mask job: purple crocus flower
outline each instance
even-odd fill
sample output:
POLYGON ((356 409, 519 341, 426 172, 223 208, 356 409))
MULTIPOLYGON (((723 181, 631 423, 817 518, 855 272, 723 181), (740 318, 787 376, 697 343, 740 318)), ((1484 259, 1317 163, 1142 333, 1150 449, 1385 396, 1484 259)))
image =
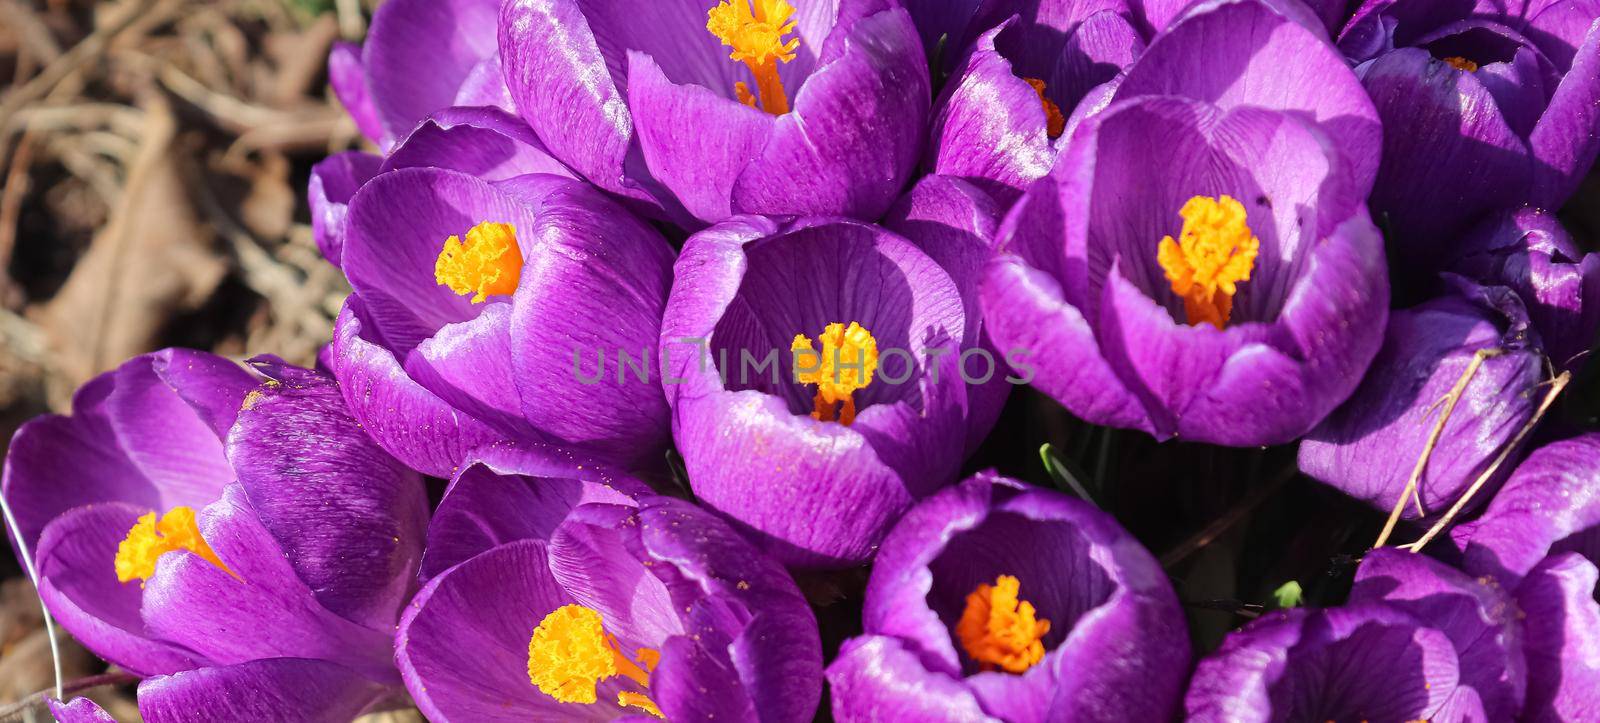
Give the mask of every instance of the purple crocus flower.
POLYGON ((389 0, 376 11, 364 46, 336 43, 329 57, 329 80, 337 96, 363 133, 385 151, 434 112, 453 106, 490 106, 510 110, 516 109, 504 82, 497 42, 498 0, 389 0))
POLYGON ((1146 37, 1134 8, 1121 0, 1082 2, 1075 0, 1015 0, 993 3, 912 2, 908 4, 924 33, 924 44, 940 49, 953 68, 934 106, 931 139, 924 165, 934 172, 969 179, 1009 204, 1034 180, 1046 174, 1066 140, 1067 117, 1090 90, 1112 79, 1144 51, 1146 37))
POLYGON ((433 167, 459 171, 493 183, 528 174, 549 174, 576 178, 575 174, 553 158, 523 121, 498 109, 483 107, 456 107, 437 111, 419 124, 384 157, 360 151, 348 151, 331 156, 313 166, 308 191, 314 238, 325 257, 336 266, 341 264, 349 202, 365 182, 383 172, 414 167, 433 167))
POLYGON ((1600 606, 1596 606, 1596 564, 1600 564, 1600 463, 1600 434, 1592 433, 1546 445, 1530 454, 1517 468, 1478 520, 1451 531, 1462 552, 1462 567, 1467 573, 1494 578, 1504 589, 1515 590, 1524 618, 1529 680, 1524 720, 1580 720, 1600 708, 1600 606))
POLYGON ((1434 270, 1459 235, 1490 212, 1528 204, 1559 209, 1591 167, 1600 148, 1600 25, 1593 0, 1550 0, 1522 3, 1416 0, 1368 0, 1360 5, 1338 38, 1341 49, 1353 59, 1386 127, 1382 170, 1371 199, 1375 214, 1388 220, 1400 259, 1409 269, 1434 270))
MULTIPOLYGON (((340 264, 354 290, 340 315, 328 360, 356 416, 379 444, 413 468, 447 478, 473 450, 494 444, 547 445, 626 466, 657 458, 668 440, 667 408, 649 358, 659 339, 661 313, 671 281, 672 250, 659 233, 586 184, 550 174, 517 175, 494 181, 447 169, 414 167, 382 172, 364 184, 349 205, 340 264), (636 365, 630 372, 621 355, 636 365)), ((469 133, 505 140, 502 131, 477 126, 431 129, 426 123, 417 133, 469 133)), ((414 135, 385 164, 410 156, 418 140, 414 135)))
POLYGON ((251 718, 265 710, 297 720, 346 720, 398 690, 399 676, 393 665, 391 634, 420 560, 428 504, 419 478, 368 441, 329 378, 267 358, 255 360, 258 377, 227 361, 201 352, 173 349, 136 358, 86 384, 74 398, 72 416, 44 416, 25 425, 10 443, 3 488, 21 532, 17 545, 34 553, 40 595, 60 624, 99 656, 146 679, 138 686, 141 714, 150 721, 251 718))
POLYGON ((1304 113, 1317 120, 1342 152, 1361 189, 1366 187, 1376 170, 1377 118, 1363 89, 1325 37, 1324 22, 1299 3, 1262 0, 1214 0, 1187 7, 1188 2, 1015 0, 980 4, 912 3, 925 34, 941 33, 949 39, 970 38, 971 48, 953 56, 959 60, 935 105, 932 138, 926 164, 936 172, 973 180, 1007 203, 1048 171, 1083 119, 1117 101, 1143 95, 1177 95, 1213 103, 1225 109, 1251 105, 1304 113), (1250 42, 1216 44, 1216 37, 1250 37, 1250 42))
MULTIPOLYGON (((1028 350, 1035 386, 1089 422, 1212 443, 1246 446, 1288 442, 1307 432, 1353 390, 1381 342, 1389 295, 1379 235, 1361 202, 1360 149, 1337 144, 1301 110, 1286 112, 1243 104, 1227 110, 1212 103, 1170 96, 1144 96, 1121 101, 1087 120, 1050 175, 1038 181, 1010 212, 999 234, 1001 254, 991 261, 980 291, 987 331, 999 348, 1028 350)), ((1272 67, 1294 64, 1257 56, 1251 73, 1261 79, 1213 97, 1238 99, 1271 84, 1272 67)), ((1145 67, 1167 41, 1157 40, 1117 92, 1140 88, 1145 67)), ((1242 1, 1221 6, 1236 13, 1259 5, 1242 1)), ((1190 15, 1177 29, 1214 14, 1190 15)))
POLYGON ((1479 286, 1456 276, 1452 292, 1412 308, 1391 313, 1383 345, 1354 394, 1301 441, 1298 464, 1303 472, 1379 509, 1391 510, 1399 501, 1442 415, 1449 412, 1415 487, 1415 498, 1401 506, 1405 519, 1437 517, 1474 483, 1532 416, 1539 401, 1546 363, 1538 335, 1530 331, 1526 312, 1516 294, 1501 286, 1479 286), (1472 375, 1454 402, 1447 399, 1471 368, 1472 375))
POLYGON ((1485 283, 1501 284, 1515 291, 1521 300, 1550 360, 1557 369, 1574 369, 1584 361, 1600 333, 1600 255, 1583 252, 1554 214, 1536 208, 1526 207, 1496 213, 1458 242, 1450 269, 1485 283))
MULTIPOLYGON (((1595 600, 1597 571, 1593 561, 1579 554, 1555 549, 1517 577, 1497 577, 1491 569, 1457 570, 1428 558, 1391 549, 1371 552, 1358 571, 1351 601, 1381 598, 1401 607, 1449 635, 1459 651, 1462 689, 1471 688, 1471 694, 1458 694, 1458 709, 1470 714, 1440 717, 1446 719, 1550 721, 1582 720, 1600 706, 1600 604, 1595 600), (1483 713, 1472 717, 1474 697, 1483 713)), ((1592 474, 1595 464, 1591 456, 1587 467, 1592 474)))
POLYGON ((427 569, 435 573, 409 606, 397 632, 397 660, 416 705, 433 721, 608 720, 615 718, 784 722, 810 720, 821 692, 821 649, 815 618, 788 574, 717 518, 681 500, 643 495, 636 502, 626 495, 636 488, 617 479, 601 481, 588 472, 502 463, 495 467, 470 466, 455 480, 429 530, 427 569))
POLYGON ((1078 499, 983 473, 920 503, 899 522, 885 540, 867 585, 862 636, 847 641, 828 670, 834 717, 841 721, 911 720, 922 721, 1002 720, 1017 723, 1051 720, 1171 720, 1177 710, 1191 660, 1187 628, 1175 594, 1155 559, 1109 515, 1078 499))
POLYGON ((501 9, 500 44, 508 86, 520 112, 558 158, 606 191, 661 206, 668 217, 690 226, 703 226, 739 213, 836 214, 876 220, 906 185, 921 151, 930 98, 927 66, 912 18, 892 0, 658 0, 654 2, 555 0, 512 0, 501 9))
POLYGON ((1227 637, 1220 649, 1199 662, 1185 699, 1188 720, 1197 723, 1259 723, 1308 720, 1370 720, 1401 721, 1437 719, 1457 689, 1462 669, 1449 636, 1390 606, 1371 604, 1321 610, 1298 609, 1269 613, 1227 637))
POLYGON ((782 563, 810 567, 849 566, 867 560, 892 522, 917 500, 954 480, 969 436, 969 410, 977 409, 959 367, 966 356, 967 379, 981 385, 1006 371, 971 342, 959 284, 921 248, 881 227, 841 219, 805 218, 792 220, 750 216, 733 219, 689 238, 676 268, 677 276, 662 325, 661 352, 674 436, 695 493, 703 504, 731 518, 782 563))
POLYGON ((1270 613, 1227 637, 1220 649, 1199 663, 1186 698, 1188 721, 1233 723, 1299 720, 1417 720, 1492 721, 1521 719, 1527 680, 1522 623, 1516 601, 1489 579, 1478 580, 1438 562, 1416 554, 1390 548, 1371 551, 1360 566, 1347 606, 1327 609, 1294 609, 1270 613))

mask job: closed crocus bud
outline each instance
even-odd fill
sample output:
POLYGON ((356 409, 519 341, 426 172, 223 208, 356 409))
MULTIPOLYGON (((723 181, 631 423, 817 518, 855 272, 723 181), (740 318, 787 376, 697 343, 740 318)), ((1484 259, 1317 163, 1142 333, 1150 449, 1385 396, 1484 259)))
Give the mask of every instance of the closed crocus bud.
MULTIPOLYGON (((1301 471, 1381 510, 1392 510, 1400 501, 1419 458, 1424 454, 1446 404, 1451 410, 1416 483, 1415 497, 1402 505, 1403 518, 1437 517, 1453 504, 1495 460, 1533 415, 1546 367, 1538 336, 1530 331, 1525 310, 1516 294, 1502 286, 1481 287, 1456 277, 1454 292, 1412 308, 1391 313, 1382 347, 1356 392, 1300 443, 1299 464, 1301 471), (1472 373, 1454 401, 1448 398, 1470 369, 1472 373)), ((1490 497, 1484 493, 1474 499, 1480 502, 1490 497)))
POLYGON ((1503 285, 1515 291, 1526 308, 1531 325, 1537 331, 1547 356, 1559 371, 1581 367, 1600 333, 1600 255, 1582 251, 1554 214, 1537 208, 1524 207, 1495 214, 1464 237, 1453 251, 1456 258, 1450 265, 1451 270, 1487 284, 1503 285))
POLYGON ((595 3, 576 0, 513 0, 501 8, 500 43, 507 81, 519 110, 556 157, 605 190, 652 205, 665 217, 694 229, 740 213, 845 215, 870 220, 881 216, 907 182, 921 153, 930 100, 928 69, 913 20, 894 0, 667 0, 595 3))
POLYGON ((669 719, 797 723, 811 720, 821 691, 821 649, 815 618, 788 574, 713 515, 681 500, 643 495, 636 502, 592 473, 496 463, 497 467, 466 473, 454 483, 429 531, 429 555, 439 543, 465 553, 463 540, 482 548, 437 573, 411 603, 396 635, 396 657, 417 707, 432 721, 669 719))
POLYGON ((967 308, 953 276, 913 243, 878 226, 831 218, 772 219, 750 216, 731 220, 691 237, 684 247, 662 328, 660 357, 670 371, 664 387, 673 412, 673 433, 694 492, 702 503, 730 518, 782 563, 808 567, 844 567, 867 561, 891 524, 915 501, 954 481, 970 434, 971 391, 1007 373, 966 331, 967 308))
POLYGON ((453 106, 484 106, 515 110, 501 71, 497 28, 499 4, 498 0, 390 0, 374 13, 371 27, 362 47, 340 42, 333 47, 329 60, 330 85, 363 134, 386 151, 434 112, 453 106))
MULTIPOLYGON (((88 383, 75 397, 72 416, 39 418, 21 428, 8 451, 3 486, 21 532, 20 546, 33 552, 41 598, 64 628, 102 658, 146 678, 139 685, 139 711, 148 722, 249 718, 263 710, 295 720, 345 721, 398 691, 399 676, 392 663, 391 632, 413 588, 427 517, 427 500, 419 478, 367 440, 329 377, 265 358, 255 361, 257 377, 217 356, 175 349, 135 358, 88 383)), ((95 713, 74 701, 74 715, 95 713)))
MULTIPOLYGON (((341 265, 354 290, 340 315, 328 361, 356 416, 377 442, 414 469, 449 478, 469 455, 490 445, 544 446, 563 458, 591 457, 625 467, 657 459, 668 438, 668 418, 652 356, 671 279, 672 249, 657 232, 587 184, 550 174, 519 175, 494 181, 443 168, 413 167, 381 172, 350 201, 341 265)), ((429 131, 426 123, 418 133, 453 133, 469 139, 467 127, 429 131)), ((501 133, 474 126, 470 134, 505 139, 501 133)), ((395 157, 409 154, 414 137, 395 157)))
POLYGON ((1389 294, 1379 235, 1360 200, 1365 191, 1346 166, 1349 158, 1301 113, 1246 107, 1225 110, 1209 103, 1170 96, 1147 96, 1119 102, 1088 120, 1050 175, 1036 183, 1009 214, 999 233, 999 255, 991 262, 979 291, 988 333, 1000 350, 1022 349, 1036 372, 1031 383, 1083 419, 1102 425, 1138 429, 1157 436, 1242 446, 1285 443, 1307 432, 1353 391, 1381 341, 1389 294))
POLYGON ((864 635, 846 642, 828 670, 834 717, 841 721, 915 720, 920 721, 1000 720, 1015 723, 1066 719, 1087 721, 1170 720, 1176 714, 1190 667, 1190 647, 1184 617, 1166 577, 1154 558, 1108 515, 1080 500, 985 473, 922 502, 901 520, 884 543, 869 580, 863 614, 864 635))
POLYGON ((1555 210, 1574 192, 1600 150, 1600 23, 1589 0, 1475 5, 1414 0, 1366 0, 1339 36, 1339 46, 1353 59, 1385 125, 1382 171, 1371 196, 1374 213, 1388 223, 1402 264, 1416 274, 1438 270, 1460 235, 1490 212, 1530 204, 1555 210))

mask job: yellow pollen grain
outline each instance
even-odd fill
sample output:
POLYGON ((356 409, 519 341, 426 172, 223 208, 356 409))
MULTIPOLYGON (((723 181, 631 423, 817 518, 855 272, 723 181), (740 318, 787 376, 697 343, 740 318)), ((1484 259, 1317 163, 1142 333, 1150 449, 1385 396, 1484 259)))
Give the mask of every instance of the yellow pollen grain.
MULTIPOLYGON (((648 691, 649 675, 659 660, 659 652, 646 648, 637 649, 635 656, 644 665, 643 669, 620 652, 616 641, 604 628, 602 617, 598 611, 581 605, 567 604, 546 615, 533 632, 529 644, 528 671, 530 682, 545 694, 563 703, 595 704, 598 700, 597 686, 602 681, 621 674, 648 691)), ((644 692, 624 692, 619 694, 618 704, 625 707, 637 707, 659 717, 661 712, 644 692)))
POLYGON ((836 421, 845 425, 851 424, 856 416, 856 405, 851 393, 869 386, 878 367, 879 357, 877 343, 868 330, 855 321, 847 327, 841 323, 829 323, 818 337, 822 348, 818 352, 810 338, 801 333, 795 336, 791 348, 796 360, 796 382, 817 385, 812 417, 821 421, 836 421))
POLYGON ((979 664, 982 670, 989 671, 998 668, 1012 674, 1022 674, 1042 659, 1045 652, 1042 639, 1050 629, 1049 620, 1037 619, 1033 604, 1019 599, 1020 583, 1015 576, 999 575, 994 585, 980 584, 966 599, 966 606, 956 626, 956 635, 967 655, 979 664))
POLYGON ((470 303, 483 303, 490 295, 510 295, 516 291, 523 261, 513 225, 504 223, 482 222, 472 227, 466 234, 465 243, 453 234, 446 240, 436 260, 435 277, 437 284, 445 286, 458 295, 474 294, 470 303))
POLYGON ((1455 68, 1462 71, 1471 72, 1478 70, 1480 66, 1475 62, 1459 56, 1451 56, 1442 59, 1442 61, 1455 68))
POLYGON ((1249 280, 1259 249, 1259 241, 1248 228, 1244 206, 1231 197, 1224 194, 1218 198, 1195 196, 1189 199, 1179 211, 1183 223, 1179 239, 1168 236, 1161 239, 1157 258, 1174 293, 1183 299, 1188 324, 1210 323, 1219 329, 1225 326, 1231 315, 1233 297, 1238 292, 1238 284, 1249 280))
POLYGON ((761 109, 775 116, 789 113, 789 103, 777 70, 778 62, 788 63, 794 59, 800 43, 798 38, 785 38, 795 27, 792 17, 796 9, 784 0, 724 0, 708 11, 707 30, 732 50, 728 58, 745 63, 754 77, 757 91, 753 94, 745 82, 735 83, 735 95, 741 103, 761 109))
POLYGON ((157 562, 163 554, 186 549, 232 574, 200 534, 193 508, 178 505, 158 518, 154 511, 140 517, 119 544, 114 563, 119 582, 125 583, 137 579, 142 582, 154 575, 157 562))
POLYGON ((1037 94, 1047 119, 1047 134, 1049 138, 1054 139, 1059 137, 1064 133, 1066 120, 1059 106, 1046 96, 1046 84, 1043 80, 1032 78, 1024 78, 1025 82, 1032 87, 1037 94))

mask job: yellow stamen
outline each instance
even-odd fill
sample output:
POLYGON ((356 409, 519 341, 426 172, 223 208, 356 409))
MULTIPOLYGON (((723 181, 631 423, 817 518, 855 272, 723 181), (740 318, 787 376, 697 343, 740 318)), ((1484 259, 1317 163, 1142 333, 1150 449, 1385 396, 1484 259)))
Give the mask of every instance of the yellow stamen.
MULTIPOLYGON (((794 59, 800 43, 798 38, 784 39, 786 35, 794 30, 795 24, 791 18, 796 9, 784 0, 724 0, 708 11, 707 30, 732 49, 728 58, 746 63, 755 80, 761 109, 773 115, 782 115, 789 112, 789 104, 777 68, 777 62, 788 63, 794 59)), ((740 102, 756 108, 755 97, 750 93, 748 85, 736 82, 735 91, 740 102)))
POLYGON ((1459 56, 1452 56, 1441 59, 1446 63, 1455 68, 1462 71, 1473 72, 1479 69, 1479 65, 1475 62, 1459 56))
POLYGON ((119 582, 125 583, 135 579, 143 581, 154 575, 157 562, 163 554, 180 550, 187 550, 232 574, 200 534, 193 509, 186 506, 177 506, 168 511, 158 521, 156 512, 147 513, 139 518, 119 545, 114 564, 119 582))
POLYGON ((658 718, 664 718, 663 714, 654 702, 644 694, 628 691, 623 691, 618 694, 618 704, 624 707, 638 707, 648 714, 658 718))
POLYGON ((1245 208, 1236 200, 1224 194, 1219 198, 1196 196, 1189 199, 1179 211, 1183 223, 1179 242, 1168 236, 1163 238, 1158 249, 1158 260, 1174 292, 1183 298, 1187 319, 1190 326, 1208 322, 1220 329, 1228 322, 1238 283, 1248 281, 1259 250, 1259 241, 1247 226, 1245 208))
MULTIPOLYGON (((645 669, 622 654, 614 637, 605 631, 600 613, 590 608, 569 603, 549 613, 534 630, 529 645, 528 670, 530 681, 542 692, 563 703, 593 704, 598 701, 597 686, 600 681, 620 675, 627 677, 642 688, 649 689, 649 671, 653 670, 660 657, 658 651, 642 648, 636 651, 636 657, 646 665, 645 669)), ((618 699, 618 705, 638 707, 659 716, 659 710, 645 693, 621 692, 618 699)))
POLYGON ((966 606, 956 626, 956 635, 968 656, 979 663, 982 670, 989 671, 998 667, 1009 673, 1020 674, 1039 662, 1045 653, 1042 640, 1051 627, 1049 621, 1037 619, 1033 604, 1018 599, 1020 584, 1015 576, 999 575, 994 585, 980 584, 966 599, 966 606))
POLYGON ((815 384, 818 388, 814 401, 813 417, 821 421, 836 421, 845 425, 851 424, 856 416, 856 407, 852 393, 869 385, 878 366, 878 351, 876 341, 868 331, 858 323, 852 321, 847 328, 841 323, 830 323, 818 338, 822 346, 820 353, 813 347, 813 341, 803 334, 796 334, 791 347, 796 359, 796 381, 803 384, 815 384), (835 406, 842 403, 842 409, 835 415, 835 406))
POLYGON ((436 283, 449 287, 457 295, 475 294, 471 300, 474 304, 484 302, 489 295, 510 295, 516 291, 524 258, 517 244, 514 226, 504 223, 480 222, 467 232, 465 244, 454 234, 446 240, 436 260, 435 271, 436 283))
POLYGON ((1031 78, 1024 78, 1025 82, 1031 86, 1037 94, 1047 118, 1047 133, 1049 138, 1054 139, 1059 137, 1064 133, 1066 119, 1059 106, 1046 96, 1046 84, 1043 80, 1031 78))

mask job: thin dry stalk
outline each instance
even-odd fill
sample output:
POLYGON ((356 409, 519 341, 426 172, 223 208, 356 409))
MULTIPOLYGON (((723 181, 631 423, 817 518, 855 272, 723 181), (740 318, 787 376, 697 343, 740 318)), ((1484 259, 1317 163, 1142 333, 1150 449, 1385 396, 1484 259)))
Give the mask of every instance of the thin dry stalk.
MULTIPOLYGON (((1376 548, 1384 546, 1394 531, 1407 500, 1418 494, 1418 485, 1446 425, 1468 384, 1485 360, 1503 353, 1501 349, 1478 349, 1460 377, 1447 395, 1441 400, 1444 405, 1443 411, 1431 431, 1424 448, 1388 518, 1382 530, 1372 546, 1376 548)), ((1417 505, 1420 513, 1420 496, 1417 505)))
POLYGON ((1551 381, 1550 388, 1533 415, 1523 426, 1508 444, 1503 447, 1491 465, 1481 473, 1438 522, 1433 525, 1422 538, 1403 547, 1414 552, 1419 551, 1443 531, 1466 506, 1474 496, 1494 475, 1498 469, 1536 426, 1571 380, 1571 372, 1564 372, 1551 381))

